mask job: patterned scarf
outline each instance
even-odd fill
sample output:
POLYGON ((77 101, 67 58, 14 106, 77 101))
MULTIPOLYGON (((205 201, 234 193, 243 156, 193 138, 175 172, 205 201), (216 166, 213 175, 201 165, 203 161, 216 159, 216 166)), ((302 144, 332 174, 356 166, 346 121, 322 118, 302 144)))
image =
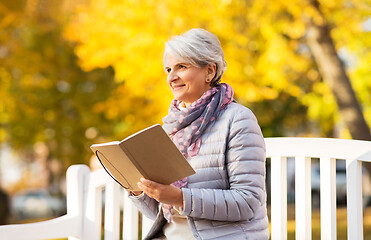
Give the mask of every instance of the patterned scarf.
MULTIPOLYGON (((186 108, 180 110, 178 106, 178 101, 174 99, 171 103, 168 115, 163 118, 163 128, 186 158, 193 157, 197 155, 201 145, 201 136, 209 124, 215 120, 220 111, 233 101, 233 89, 229 84, 222 83, 205 92, 199 99, 186 108)), ((168 222, 172 221, 173 208, 171 205, 163 204, 162 207, 164 215, 168 222)), ((172 184, 175 186, 181 188, 187 185, 187 177, 172 184)))

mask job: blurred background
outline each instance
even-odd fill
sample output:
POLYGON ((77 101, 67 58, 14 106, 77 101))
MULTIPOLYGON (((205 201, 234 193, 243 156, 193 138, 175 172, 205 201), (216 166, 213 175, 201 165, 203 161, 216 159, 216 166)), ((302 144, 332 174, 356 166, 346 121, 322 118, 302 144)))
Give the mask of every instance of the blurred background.
MULTIPOLYGON (((160 122, 166 114, 172 95, 167 86, 162 64, 164 44, 171 36, 180 34, 192 28, 200 27, 215 33, 220 39, 228 66, 222 81, 230 84, 235 89, 235 99, 252 110, 256 115, 265 137, 293 136, 312 137, 331 137, 370 140, 371 110, 371 0, 294 0, 290 1, 246 0, 124 0, 0 0, 0 206, 0 224, 32 221, 65 214, 65 173, 70 164, 91 164, 92 154, 88 146, 94 143, 121 139, 145 127, 160 122)), ((364 182, 371 184, 369 176, 371 166, 364 165, 364 182)), ((339 163, 339 177, 345 171, 339 163)), ((315 161, 312 176, 316 175, 315 161)), ((317 191, 314 179, 312 190, 317 191)))

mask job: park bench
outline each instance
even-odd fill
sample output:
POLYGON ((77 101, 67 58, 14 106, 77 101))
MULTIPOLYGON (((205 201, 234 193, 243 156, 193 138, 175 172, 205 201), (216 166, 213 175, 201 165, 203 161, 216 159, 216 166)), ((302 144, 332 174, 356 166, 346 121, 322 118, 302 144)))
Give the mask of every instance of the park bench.
MULTIPOLYGON (((362 173, 362 162, 371 162, 371 142, 367 141, 316 138, 266 138, 267 157, 270 163, 271 189, 270 193, 271 205, 271 239, 276 240, 287 239, 287 157, 295 158, 295 229, 296 239, 311 239, 312 230, 311 217, 311 162, 313 158, 320 159, 320 199, 321 239, 337 239, 336 222, 336 161, 342 160, 346 161, 347 191, 347 231, 348 239, 363 239, 362 173)), ((66 238, 73 240, 81 239, 86 240, 111 239, 137 239, 148 232, 152 221, 140 215, 135 207, 127 197, 127 193, 120 188, 103 170, 90 171, 86 165, 72 165, 67 171, 67 214, 57 218, 41 222, 0 226, 0 239, 9 240, 53 239, 66 238)))

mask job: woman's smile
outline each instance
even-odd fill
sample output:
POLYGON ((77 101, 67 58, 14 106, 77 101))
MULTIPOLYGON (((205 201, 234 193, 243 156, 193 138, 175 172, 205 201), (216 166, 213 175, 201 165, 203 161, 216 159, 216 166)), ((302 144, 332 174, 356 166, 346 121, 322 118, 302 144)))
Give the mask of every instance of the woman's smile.
POLYGON ((175 91, 183 88, 184 86, 185 88, 185 84, 171 84, 172 89, 175 91))

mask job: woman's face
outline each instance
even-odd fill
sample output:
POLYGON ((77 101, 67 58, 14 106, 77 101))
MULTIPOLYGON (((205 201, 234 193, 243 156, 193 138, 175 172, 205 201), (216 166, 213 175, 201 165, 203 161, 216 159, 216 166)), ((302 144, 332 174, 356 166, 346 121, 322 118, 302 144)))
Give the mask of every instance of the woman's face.
POLYGON ((202 96, 203 93, 210 89, 210 81, 214 75, 213 74, 213 67, 209 65, 203 68, 199 68, 192 65, 179 60, 175 58, 170 54, 166 54, 164 63, 165 71, 167 74, 167 82, 174 96, 174 98, 184 103, 187 107, 202 96))

